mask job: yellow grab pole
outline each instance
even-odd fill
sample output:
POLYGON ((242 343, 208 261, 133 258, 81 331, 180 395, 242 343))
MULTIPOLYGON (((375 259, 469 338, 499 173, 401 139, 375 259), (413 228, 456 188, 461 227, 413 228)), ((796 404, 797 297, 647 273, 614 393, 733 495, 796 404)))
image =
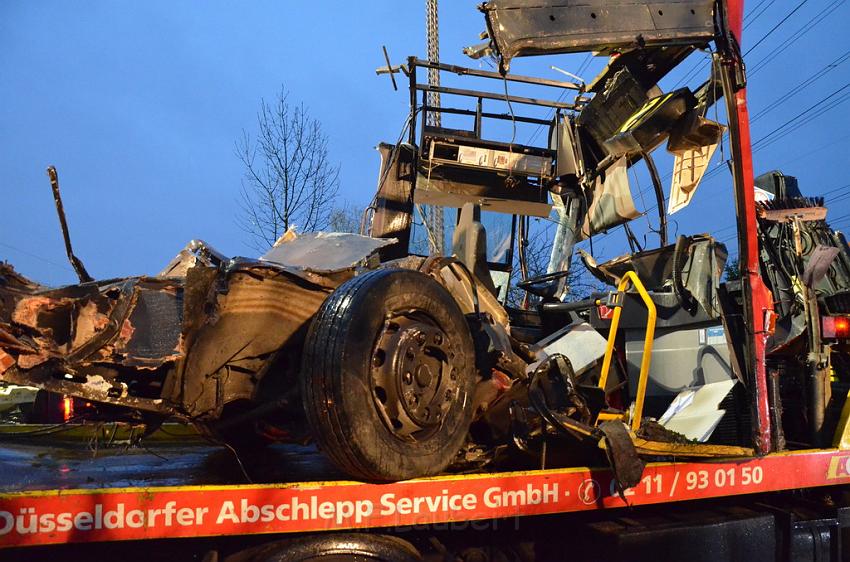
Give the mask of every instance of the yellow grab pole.
MULTIPOLYGON (((615 307, 609 330, 609 333, 606 345, 606 349, 601 370, 599 382, 599 388, 604 391, 606 386, 608 376, 610 369, 614 347, 622 306, 615 307)), ((621 281, 618 287, 618 292, 623 290, 627 282, 625 276, 621 281)))
POLYGON ((642 420, 642 414, 647 383, 649 374, 657 313, 656 308, 648 293, 636 274, 630 271, 626 273, 625 277, 630 278, 647 308, 648 313, 645 339, 637 392, 635 399, 635 409, 631 425, 633 431, 637 431, 642 420))
MULTIPOLYGON (((646 389, 649 373, 657 313, 656 308, 648 293, 635 272, 629 271, 624 274, 617 289, 620 294, 631 284, 636 288, 647 309, 648 314, 643 353, 635 402, 635 410, 631 422, 631 427, 634 432, 640 427, 646 389)), ((599 387, 604 391, 606 385, 612 359, 616 335, 623 306, 617 306, 612 319, 600 376, 599 387)))

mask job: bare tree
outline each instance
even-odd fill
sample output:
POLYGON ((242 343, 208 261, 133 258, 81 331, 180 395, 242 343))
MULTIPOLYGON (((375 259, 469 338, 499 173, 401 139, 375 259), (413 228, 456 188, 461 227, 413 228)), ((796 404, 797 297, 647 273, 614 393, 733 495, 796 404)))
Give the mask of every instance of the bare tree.
POLYGON ((361 223, 363 216, 364 209, 358 206, 346 203, 333 209, 330 213, 328 221, 328 230, 332 232, 339 232, 352 233, 356 234, 360 233, 361 223))
MULTIPOLYGON (((551 251, 551 243, 554 236, 554 227, 550 224, 542 225, 535 221, 530 229, 525 252, 529 278, 546 274, 551 251)), ((574 254, 571 258, 569 273, 567 277, 568 295, 567 300, 580 300, 588 297, 591 293, 604 290, 604 285, 589 274, 578 256, 574 254)), ((514 253, 514 273, 517 277, 509 290, 508 297, 508 304, 515 307, 521 308, 527 293, 515 285, 520 273, 519 258, 519 252, 514 253)), ((539 298, 529 295, 531 303, 536 303, 539 298)))
POLYGON ((268 248, 290 227, 297 227, 301 232, 320 230, 328 226, 339 184, 339 167, 329 160, 327 139, 318 120, 312 117, 303 103, 289 104, 289 93, 283 87, 273 102, 269 103, 263 98, 257 117, 257 130, 254 137, 245 130, 236 144, 236 154, 244 166, 241 195, 241 213, 238 220, 240 225, 250 236, 255 247, 261 251, 268 248))

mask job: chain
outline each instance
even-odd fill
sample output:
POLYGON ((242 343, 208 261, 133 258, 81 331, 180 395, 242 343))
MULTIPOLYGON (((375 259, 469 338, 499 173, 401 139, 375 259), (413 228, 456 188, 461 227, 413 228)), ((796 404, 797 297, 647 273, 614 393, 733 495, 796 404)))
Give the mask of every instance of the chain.
MULTIPOLYGON (((435 63, 439 62, 438 0, 426 0, 426 29, 427 53, 429 61, 435 63)), ((444 210, 438 206, 430 206, 427 213, 426 226, 429 232, 429 240, 431 244, 431 252, 440 255, 444 254, 444 210)), ((441 114, 437 112, 427 112, 426 118, 427 126, 441 128, 441 114)), ((435 68, 428 68, 428 82, 430 86, 439 87, 440 83, 440 71, 435 68)), ((427 105, 440 108, 440 94, 436 92, 427 92, 427 105)))
MULTIPOLYGON (((439 63, 439 38, 438 15, 438 0, 426 0, 426 21, 427 55, 430 62, 439 63)), ((430 68, 428 71, 428 82, 430 86, 438 87, 440 84, 440 74, 438 69, 430 68)), ((436 127, 441 127, 441 116, 439 112, 429 112, 427 116, 428 125, 436 127)), ((440 94, 437 92, 428 92, 427 97, 428 105, 435 107, 440 107, 440 94)))

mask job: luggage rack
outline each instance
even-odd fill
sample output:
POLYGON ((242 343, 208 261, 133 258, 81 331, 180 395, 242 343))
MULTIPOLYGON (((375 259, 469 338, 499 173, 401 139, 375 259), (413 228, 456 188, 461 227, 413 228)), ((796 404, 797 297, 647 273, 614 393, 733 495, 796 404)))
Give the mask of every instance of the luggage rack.
POLYGON ((409 82, 411 108, 413 112, 420 112, 421 127, 418 145, 415 119, 411 121, 408 142, 419 147, 418 158, 430 163, 508 173, 537 178, 550 178, 556 151, 549 148, 487 140, 482 137, 482 124, 485 119, 531 124, 549 127, 565 112, 578 110, 585 85, 571 82, 508 74, 503 76, 499 73, 428 61, 410 57, 406 68, 409 82), (417 82, 417 71, 419 67, 458 75, 499 80, 506 86, 511 82, 575 91, 578 96, 576 103, 512 95, 506 92, 496 92, 430 85, 417 82), (473 117, 473 127, 469 130, 434 127, 427 124, 427 114, 449 114, 473 117), (428 93, 436 93, 475 99, 475 109, 433 105, 428 103, 428 93), (529 105, 555 109, 554 120, 518 114, 514 110, 512 104, 529 105), (484 99, 509 104, 508 112, 499 113, 484 110, 484 99))

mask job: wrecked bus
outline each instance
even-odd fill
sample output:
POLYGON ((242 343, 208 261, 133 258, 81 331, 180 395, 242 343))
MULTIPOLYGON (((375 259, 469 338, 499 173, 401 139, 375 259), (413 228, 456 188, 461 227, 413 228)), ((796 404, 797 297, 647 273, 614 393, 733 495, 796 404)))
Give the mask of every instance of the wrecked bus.
POLYGON ((193 241, 157 275, 93 281, 71 251, 56 181, 54 188, 71 261, 80 274, 79 285, 46 288, 0 265, 0 379, 129 409, 152 428, 167 418, 193 423, 207 435, 249 452, 269 441, 314 442, 346 474, 364 480, 394 480, 489 466, 553 467, 600 460, 611 464, 621 490, 639 482, 645 458, 746 457, 790 446, 820 445, 841 429, 830 387, 846 383, 844 301, 850 275, 846 241, 825 224, 822 203, 785 188, 784 175, 761 178, 772 198, 755 217, 739 217, 743 279, 723 281, 727 249, 707 233, 667 240, 666 212, 689 204, 714 152, 728 130, 736 187, 752 183, 736 98, 745 88, 745 69, 721 0, 589 2, 493 0, 482 5, 488 40, 466 54, 496 58, 499 72, 415 59, 382 71, 407 77, 411 105, 399 143, 380 145, 379 183, 363 234, 288 232, 260 259, 224 256, 202 241, 193 241), (574 301, 567 285, 576 243, 640 217, 632 198, 628 170, 637 164, 648 166, 659 210, 659 246, 600 264, 583 254, 584 267, 610 289, 574 301), (610 58, 607 67, 590 84, 510 74, 513 57, 589 51, 610 58), (449 252, 425 254, 413 239, 422 205, 456 211, 449 252), (657 83, 696 50, 712 50, 711 74, 702 86, 662 92, 657 83), (526 253, 529 219, 553 217, 557 225, 545 274, 529 275, 526 253), (549 131, 538 147, 485 137, 483 122, 538 123, 549 131), (420 83, 421 69, 491 82, 492 89, 473 90, 420 83), (663 146, 676 157, 668 196, 651 154, 663 146), (510 95, 508 83, 554 88, 556 100, 510 95), (425 117, 433 112, 467 117, 472 125, 464 129, 436 126, 425 117), (428 104, 428 92, 474 101, 473 108, 428 104), (725 99, 728 123, 707 119, 707 108, 725 99), (786 242, 816 237, 829 255, 786 242), (552 109, 551 120, 522 114, 524 105, 552 109), (506 220, 497 237, 481 217, 494 214, 506 220), (519 306, 509 298, 511 285, 528 294, 519 306), (699 415, 683 421, 688 403, 702 403, 699 415), (652 352, 659 344, 676 358, 671 362, 652 352), (694 337, 700 342, 695 353, 683 351, 694 337), (506 104, 509 112, 490 110, 490 103, 506 104), (753 318, 753 301, 768 312, 753 318), (751 263, 762 265, 764 283, 751 263), (757 253, 756 228, 763 244, 757 253))

